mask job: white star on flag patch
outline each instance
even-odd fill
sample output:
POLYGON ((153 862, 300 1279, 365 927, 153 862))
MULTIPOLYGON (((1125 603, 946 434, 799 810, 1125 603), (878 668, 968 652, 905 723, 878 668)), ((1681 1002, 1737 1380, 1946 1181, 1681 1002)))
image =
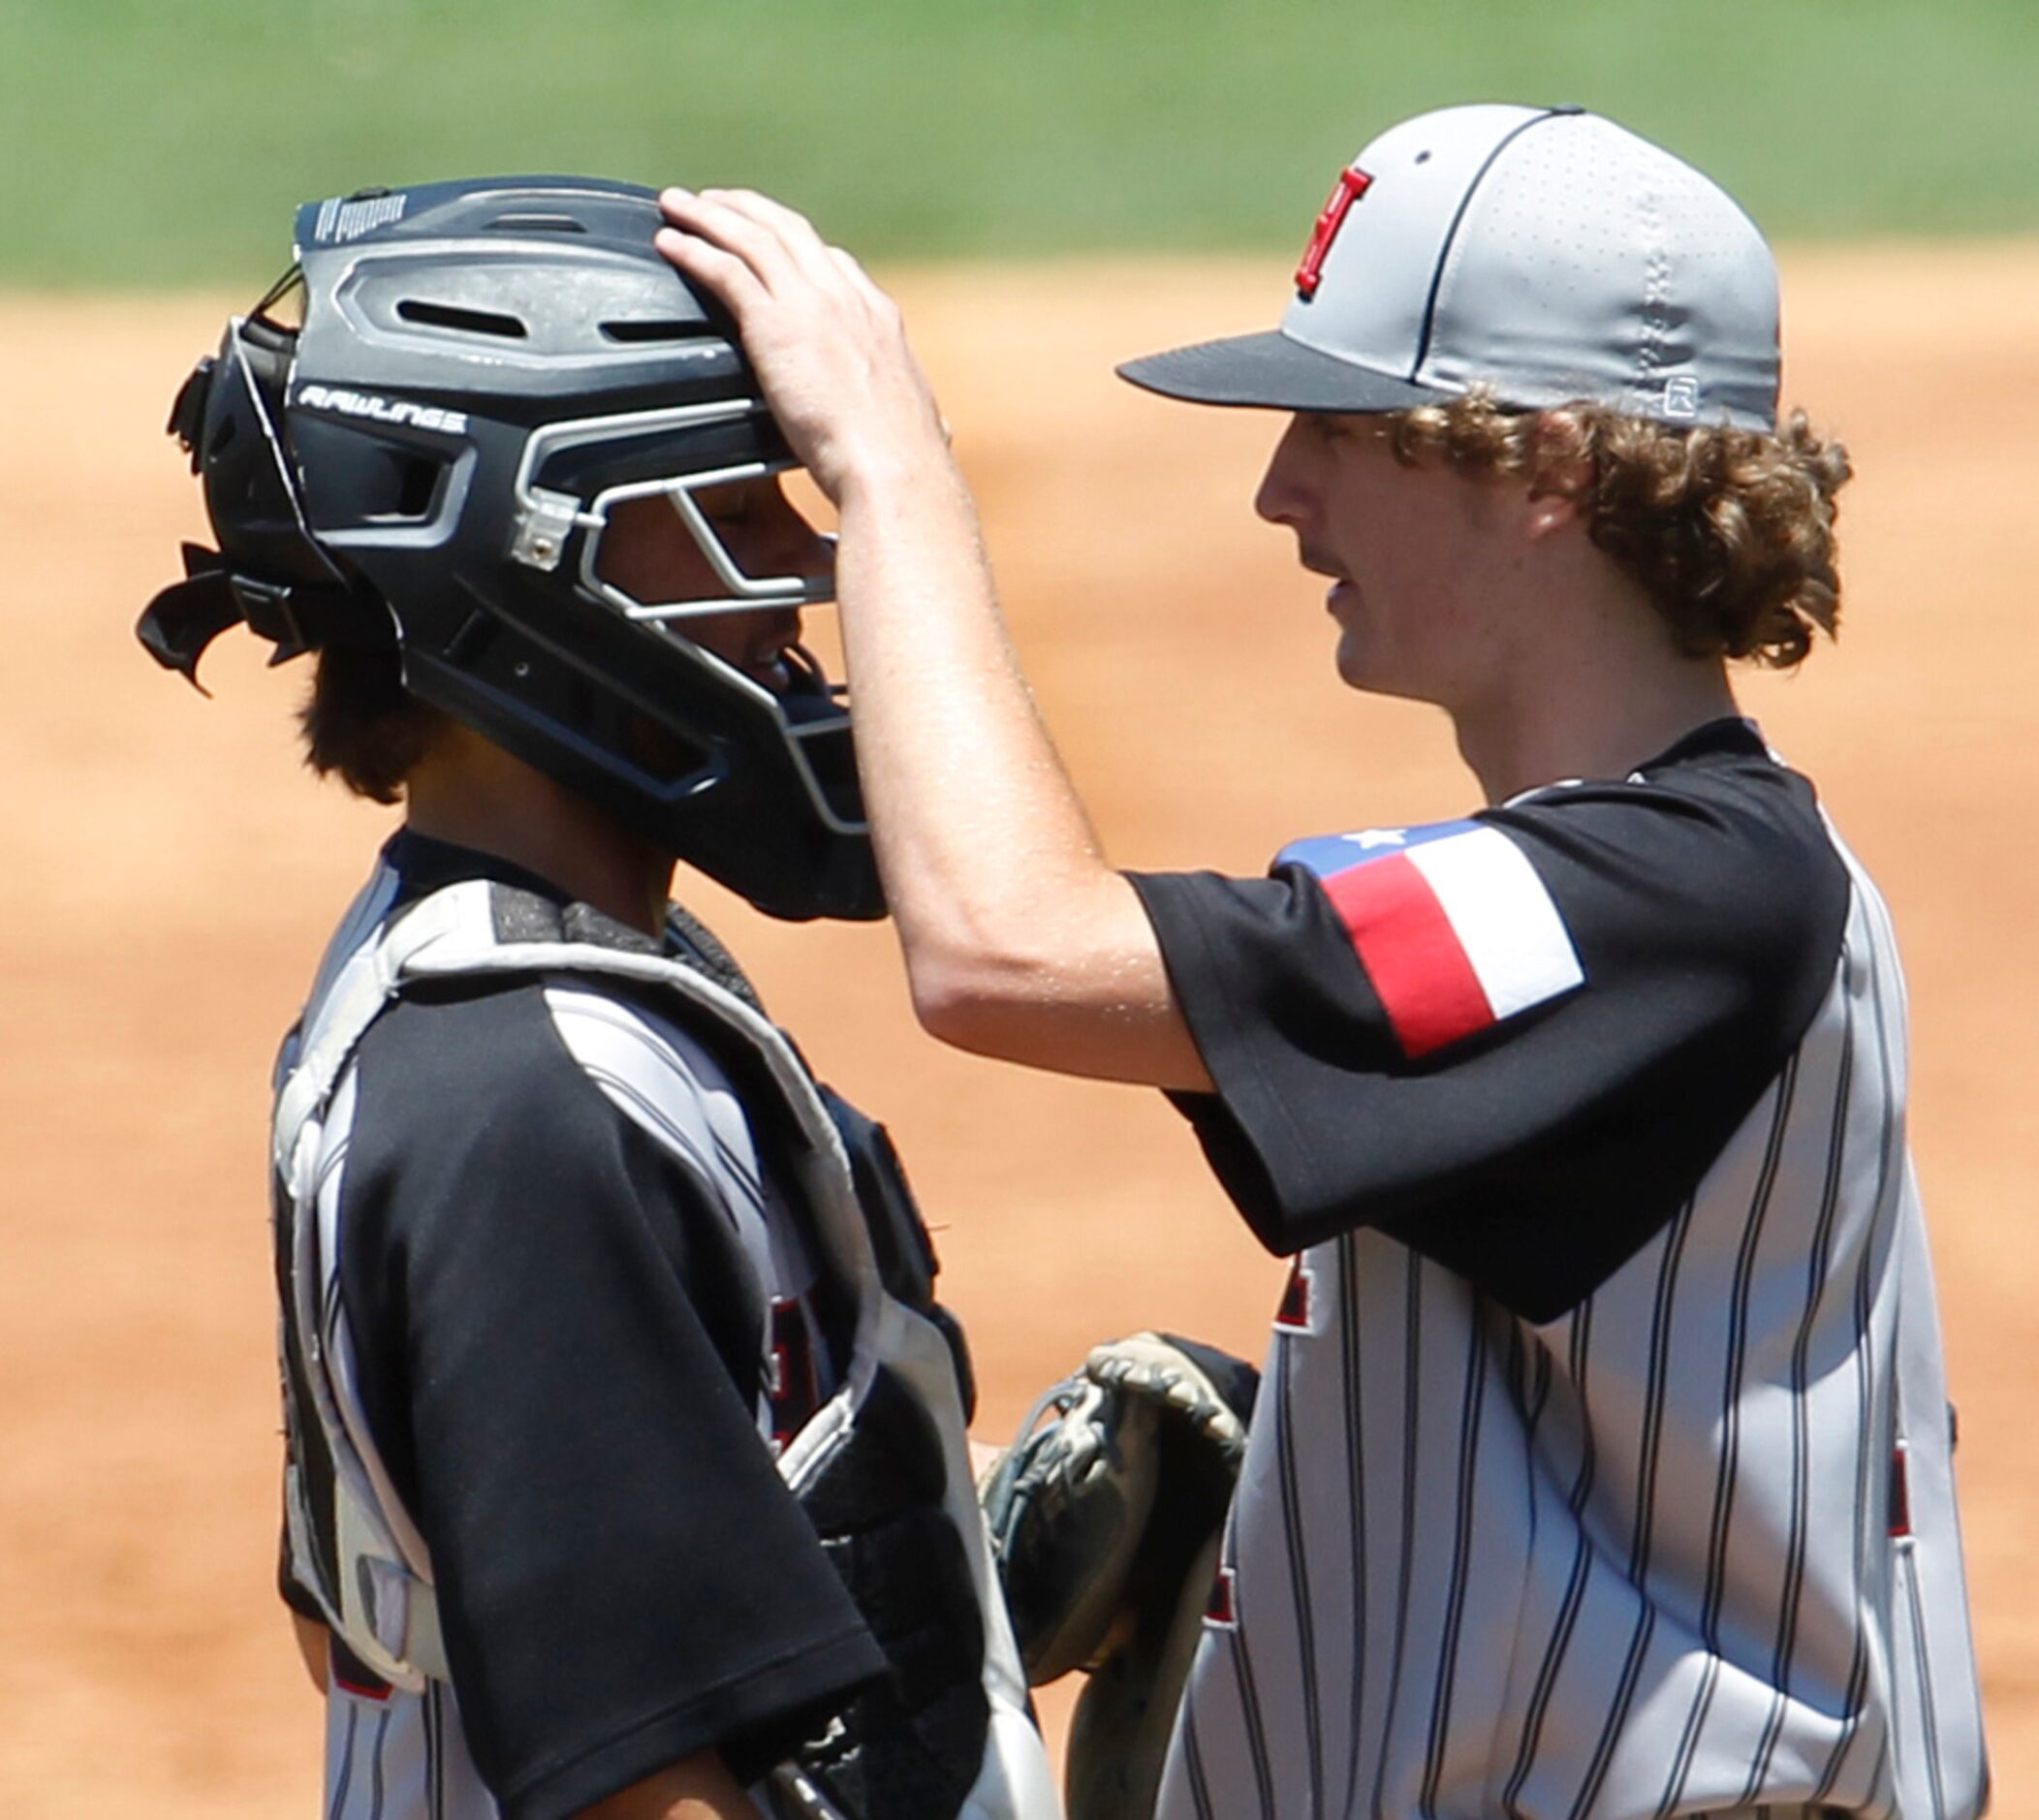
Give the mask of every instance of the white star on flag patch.
POLYGON ((1285 848, 1274 864, 1300 863, 1317 875, 1372 984, 1405 1055, 1418 1058, 1583 985, 1584 973, 1558 908, 1526 857, 1502 830, 1485 823, 1459 821, 1421 827, 1306 839, 1285 848))

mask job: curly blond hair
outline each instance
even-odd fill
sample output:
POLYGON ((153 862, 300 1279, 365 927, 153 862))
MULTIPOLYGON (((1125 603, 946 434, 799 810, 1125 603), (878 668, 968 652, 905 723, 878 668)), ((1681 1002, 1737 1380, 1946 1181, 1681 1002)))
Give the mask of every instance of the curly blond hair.
POLYGON ((1410 466, 1437 457, 1466 476, 1523 476, 1535 494, 1565 497, 1578 504, 1591 540, 1647 590, 1686 656, 1746 658, 1776 668, 1793 668, 1808 654, 1815 627, 1834 637, 1839 614, 1835 496, 1853 471, 1842 444, 1814 435, 1804 413, 1794 413, 1775 434, 1720 425, 1678 428, 1588 403, 1531 413, 1506 412, 1482 391, 1445 403, 1389 415, 1383 426, 1397 459, 1410 466))

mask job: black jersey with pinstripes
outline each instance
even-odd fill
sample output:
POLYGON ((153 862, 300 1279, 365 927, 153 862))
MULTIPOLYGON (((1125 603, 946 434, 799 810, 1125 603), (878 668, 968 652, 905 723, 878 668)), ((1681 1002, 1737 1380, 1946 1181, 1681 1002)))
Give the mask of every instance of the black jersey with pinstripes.
POLYGON ((1445 831, 1382 831, 1297 847, 1268 881, 1136 877, 1217 1093, 1182 1103, 1228 1188, 1265 1242, 1297 1258, 1221 1557, 1237 1627, 1208 1627, 1178 1717, 1160 1814, 1463 1817, 1852 1812, 1972 1816, 1987 1789, 1930 1271, 1904 1140, 1904 989, 1886 909, 1798 777, 1774 762, 1745 722, 1705 728, 1627 779, 1543 790, 1445 831), (1425 947, 1396 951, 1416 888, 1480 873, 1503 837, 1498 891, 1529 905, 1519 924, 1475 904, 1442 1010, 1423 999, 1425 947), (1339 875, 1387 847, 1412 856, 1391 887, 1339 875))

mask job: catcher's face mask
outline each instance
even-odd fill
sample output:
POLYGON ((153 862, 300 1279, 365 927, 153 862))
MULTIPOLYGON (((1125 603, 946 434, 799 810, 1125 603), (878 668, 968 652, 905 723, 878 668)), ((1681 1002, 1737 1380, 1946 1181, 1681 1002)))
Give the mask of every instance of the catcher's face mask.
POLYGON ((676 489, 614 493, 596 502, 604 525, 589 538, 583 559, 584 583, 635 620, 665 625, 773 693, 784 694, 790 682, 782 655, 799 641, 802 608, 828 596, 832 568, 832 548, 788 501, 775 476, 752 475, 716 484, 683 483, 676 489))
POLYGON ((181 393, 173 420, 204 478, 220 551, 186 551, 187 580, 158 596, 139 630, 159 660, 191 675, 208 639, 242 619, 288 656, 325 643, 377 642, 396 651, 405 686, 774 915, 869 917, 884 913, 850 746, 846 701, 803 644, 802 612, 833 598, 831 548, 780 497, 778 477, 794 465, 725 314, 689 289, 651 245, 660 219, 651 191, 550 176, 443 184, 310 204, 297 217, 298 267, 254 312, 230 326, 218 357, 181 393))

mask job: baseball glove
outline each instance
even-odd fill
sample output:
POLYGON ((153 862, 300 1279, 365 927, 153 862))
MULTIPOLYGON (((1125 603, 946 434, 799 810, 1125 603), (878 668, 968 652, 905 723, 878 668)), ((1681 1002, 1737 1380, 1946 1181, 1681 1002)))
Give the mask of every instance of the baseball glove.
POLYGON ((1074 1714, 1065 1776, 1070 1820, 1145 1820, 1151 1813, 1170 1730, 1214 1572, 1220 1527, 1236 1483, 1259 1375, 1222 1351, 1167 1335, 1144 1333, 1093 1348, 1081 1370, 1049 1391, 1031 1411, 1016 1442, 983 1482, 981 1496, 998 1554, 1019 1647, 1031 1684, 1040 1685, 1078 1668, 1091 1675, 1074 1714))

